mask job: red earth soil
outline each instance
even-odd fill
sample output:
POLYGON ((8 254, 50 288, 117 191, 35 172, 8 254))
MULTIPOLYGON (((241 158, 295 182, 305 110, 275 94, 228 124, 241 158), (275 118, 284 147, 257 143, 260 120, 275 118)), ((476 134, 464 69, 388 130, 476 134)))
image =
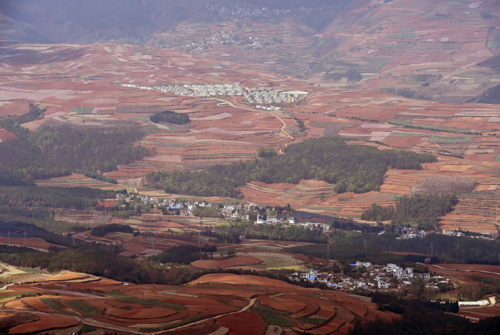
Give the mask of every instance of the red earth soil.
POLYGON ((71 327, 79 324, 79 322, 73 318, 64 316, 57 315, 37 315, 41 318, 38 321, 30 323, 19 325, 14 327, 9 330, 9 334, 24 334, 36 332, 46 331, 54 329, 61 329, 71 327))
POLYGON ((217 320, 217 324, 221 326, 226 327, 230 329, 229 335, 253 335, 264 334, 267 325, 261 317, 255 313, 249 311, 231 315, 220 318, 217 320))
POLYGON ((197 268, 206 269, 213 269, 229 267, 242 266, 248 265, 259 264, 263 261, 255 257, 247 256, 238 256, 236 257, 220 260, 199 260, 191 263, 191 265, 197 268))

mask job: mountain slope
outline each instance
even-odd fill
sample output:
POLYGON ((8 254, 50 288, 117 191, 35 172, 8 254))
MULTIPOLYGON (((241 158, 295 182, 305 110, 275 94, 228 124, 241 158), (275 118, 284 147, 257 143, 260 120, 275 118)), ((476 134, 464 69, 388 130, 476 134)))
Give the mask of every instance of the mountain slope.
POLYGON ((378 90, 414 98, 453 102, 477 101, 495 103, 485 92, 500 83, 500 68, 497 64, 500 54, 500 7, 495 0, 475 2, 471 0, 439 0, 427 1, 395 0, 391 1, 345 0, 334 1, 318 0, 308 1, 218 0, 207 2, 188 0, 95 0, 79 1, 57 0, 6 0, 1 8, 5 16, 1 21, 3 40, 21 42, 88 43, 109 41, 132 44, 142 44, 186 51, 240 64, 260 70, 289 74, 320 85, 345 89, 378 90))

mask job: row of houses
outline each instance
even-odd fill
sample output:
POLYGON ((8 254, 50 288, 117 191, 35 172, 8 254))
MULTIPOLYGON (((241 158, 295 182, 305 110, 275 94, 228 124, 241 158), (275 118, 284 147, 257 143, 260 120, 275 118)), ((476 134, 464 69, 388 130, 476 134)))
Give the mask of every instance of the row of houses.
POLYGON ((492 295, 487 297, 484 299, 476 301, 459 301, 458 303, 459 307, 477 307, 492 306, 496 304, 497 300, 495 295, 492 295))
POLYGON ((481 233, 476 233, 472 234, 468 232, 464 232, 455 230, 442 230, 442 234, 448 236, 455 236, 459 237, 466 236, 472 238, 488 240, 495 240, 495 238, 496 234, 490 233, 491 232, 481 233))

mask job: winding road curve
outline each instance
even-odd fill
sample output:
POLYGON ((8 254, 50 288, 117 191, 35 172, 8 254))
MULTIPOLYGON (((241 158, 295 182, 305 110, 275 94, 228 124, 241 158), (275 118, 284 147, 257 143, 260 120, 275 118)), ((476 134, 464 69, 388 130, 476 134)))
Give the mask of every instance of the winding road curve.
POLYGON ((159 331, 155 332, 144 332, 124 327, 117 326, 84 320, 76 316, 67 315, 63 314, 34 311, 25 310, 9 309, 0 309, 0 311, 6 312, 27 313, 38 315, 45 315, 67 317, 71 317, 79 323, 84 324, 98 328, 124 333, 130 334, 143 335, 155 335, 164 334, 173 331, 185 328, 211 320, 215 320, 222 317, 235 314, 241 313, 246 311, 250 309, 256 302, 257 298, 252 298, 247 305, 239 310, 231 312, 221 314, 200 320, 166 330, 159 331))
MULTIPOLYGON (((247 106, 242 106, 236 105, 232 102, 219 98, 215 99, 217 100, 226 103, 232 107, 246 110, 251 111, 262 113, 264 113, 262 110, 251 108, 247 106)), ((291 141, 295 140, 296 139, 285 131, 286 123, 278 116, 274 114, 274 111, 271 111, 271 115, 279 120, 283 125, 280 129, 280 133, 281 133, 285 136, 291 139, 291 141)))
POLYGON ((172 331, 177 330, 184 328, 191 327, 191 326, 205 322, 209 320, 215 320, 222 317, 235 314, 241 313, 246 311, 252 307, 255 303, 257 299, 258 298, 254 298, 250 299, 249 303, 241 309, 237 311, 230 312, 221 314, 208 318, 197 321, 184 325, 172 328, 167 330, 150 333, 147 335, 155 335, 164 334, 172 331))

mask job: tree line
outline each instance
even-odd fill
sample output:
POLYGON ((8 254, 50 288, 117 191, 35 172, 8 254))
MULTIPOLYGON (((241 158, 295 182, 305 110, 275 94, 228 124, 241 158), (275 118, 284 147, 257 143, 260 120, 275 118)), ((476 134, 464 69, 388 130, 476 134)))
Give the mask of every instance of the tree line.
POLYGON ((416 194, 411 196, 404 196, 398 199, 395 210, 393 206, 384 207, 373 203, 370 208, 364 211, 361 218, 362 220, 381 221, 392 220, 391 224, 401 226, 417 225, 421 229, 436 229, 441 217, 452 211, 454 206, 458 203, 458 198, 452 194, 416 194))
POLYGON ((10 131, 17 133, 16 128, 21 124, 25 123, 30 122, 39 118, 43 118, 45 111, 46 113, 46 108, 39 108, 41 106, 30 103, 28 112, 24 114, 12 117, 8 117, 4 119, 0 119, 0 126, 10 131))
MULTIPOLYGON (((422 238, 416 238, 404 240, 397 239, 398 234, 387 232, 381 235, 375 234, 340 231, 330 234, 330 244, 329 249, 331 258, 351 261, 362 260, 368 260, 375 263, 402 262, 424 262, 426 258, 430 258, 431 263, 438 263, 442 262, 455 263, 486 264, 500 264, 500 240, 488 240, 454 236, 448 236, 440 234, 430 234, 422 238), (395 255, 389 252, 404 252, 417 253, 423 255, 395 255)), ((325 257, 327 249, 327 245, 307 245, 285 249, 287 252, 300 253, 308 256, 325 257)))
POLYGON ((94 227, 91 231, 91 235, 96 236, 103 236, 107 234, 107 233, 116 232, 128 233, 130 234, 134 233, 134 232, 133 228, 128 225, 124 224, 108 224, 106 225, 94 227))
POLYGON ((429 154, 420 154, 399 150, 379 150, 373 147, 361 145, 348 145, 339 137, 324 137, 290 145, 283 149, 284 154, 275 156, 266 154, 262 158, 256 160, 225 165, 217 165, 202 171, 186 171, 158 172, 148 174, 147 179, 151 186, 164 189, 167 193, 188 194, 200 196, 212 196, 241 197, 241 193, 236 189, 251 181, 259 181, 267 183, 291 183, 296 184, 305 179, 319 179, 335 185, 334 190, 339 193, 348 192, 363 193, 374 190, 378 190, 383 181, 384 175, 389 168, 408 169, 421 169, 421 163, 436 161, 435 157, 429 154))
POLYGON ((280 224, 257 224, 242 222, 234 222, 229 225, 222 225, 216 228, 212 234, 218 235, 221 242, 229 241, 230 240, 234 243, 239 243, 239 236, 243 235, 248 238, 281 240, 320 243, 325 243, 327 238, 320 229, 310 229, 297 225, 287 226, 280 224))
POLYGON ((174 112, 174 111, 167 110, 150 116, 150 120, 154 123, 166 123, 177 124, 179 125, 189 123, 190 121, 188 114, 183 114, 174 112))
POLYGON ((131 127, 123 129, 113 128, 86 127, 50 125, 43 125, 32 133, 16 124, 11 126, 8 130, 15 133, 18 138, 10 141, 0 143, 0 157, 6 157, 0 161, 0 185, 30 185, 35 180, 67 175, 74 171, 89 174, 96 173, 100 174, 115 169, 120 164, 126 164, 144 158, 149 152, 146 148, 133 144, 143 137, 143 133, 131 127))
POLYGON ((153 261, 165 264, 170 263, 183 264, 188 265, 192 262, 204 257, 209 253, 213 253, 217 251, 217 247, 214 245, 210 246, 206 245, 199 247, 192 245, 180 245, 182 246, 173 247, 161 253, 150 258, 153 261))
POLYGON ((50 187, 24 186, 0 186, 0 206, 39 207, 64 208, 81 209, 86 209, 95 208, 98 203, 99 199, 107 199, 115 197, 115 191, 93 189, 81 187, 70 188, 50 187))
POLYGON ((490 240, 476 239, 467 237, 449 236, 438 234, 430 234, 423 238, 419 238, 404 240, 397 240, 393 234, 383 234, 379 238, 375 238, 368 242, 369 245, 380 250, 393 251, 402 251, 419 253, 437 257, 443 261, 462 263, 500 264, 500 240, 490 240))
POLYGON ((430 304, 422 301, 412 300, 400 305, 401 309, 402 318, 396 319, 392 322, 385 322, 378 318, 372 321, 363 322, 361 321, 356 322, 353 328, 349 333, 351 335, 363 335, 374 334, 397 335, 401 334, 412 335, 422 334, 439 335, 485 335, 494 334, 500 332, 500 317, 494 317, 481 320, 475 323, 463 317, 450 314, 440 308, 439 304, 430 304))
POLYGON ((72 241, 69 237, 51 232, 45 229, 34 224, 27 223, 15 221, 8 221, 4 222, 0 221, 0 236, 5 236, 18 237, 25 236, 29 238, 34 237, 40 238, 50 243, 60 246, 64 247, 68 247, 72 246, 72 241))

